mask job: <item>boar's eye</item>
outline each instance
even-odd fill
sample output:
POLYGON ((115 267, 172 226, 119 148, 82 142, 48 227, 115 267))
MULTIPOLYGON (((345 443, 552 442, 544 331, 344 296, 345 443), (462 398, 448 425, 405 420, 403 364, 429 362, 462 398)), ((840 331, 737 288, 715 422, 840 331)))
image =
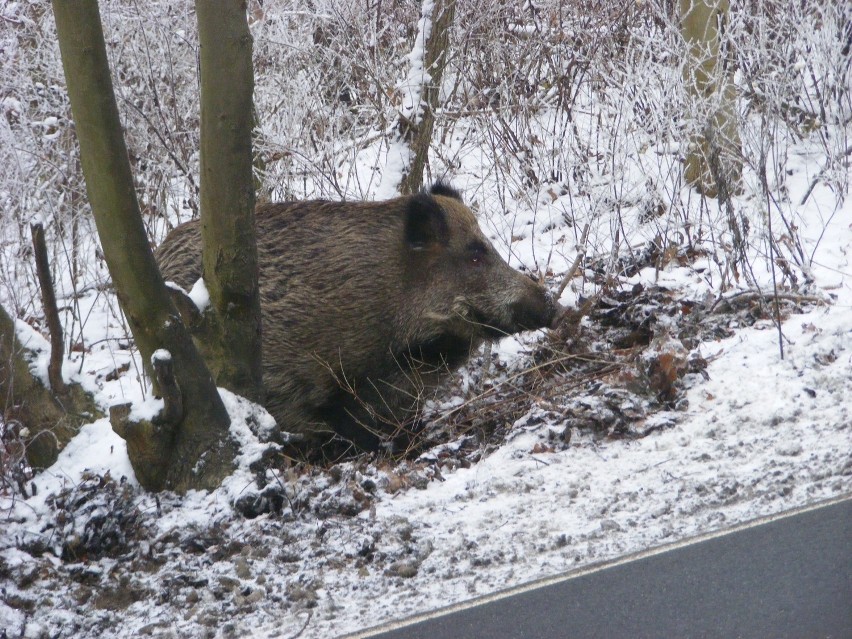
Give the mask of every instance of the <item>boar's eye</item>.
POLYGON ((487 253, 487 248, 481 241, 474 241, 469 244, 467 248, 467 255, 470 263, 477 266, 482 264, 485 260, 487 253))

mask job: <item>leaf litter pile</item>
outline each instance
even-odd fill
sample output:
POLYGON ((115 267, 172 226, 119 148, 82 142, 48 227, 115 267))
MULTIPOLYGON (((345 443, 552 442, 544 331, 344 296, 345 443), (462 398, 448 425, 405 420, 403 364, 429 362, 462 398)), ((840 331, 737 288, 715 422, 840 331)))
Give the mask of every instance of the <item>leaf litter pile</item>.
MULTIPOLYGON (((774 321, 773 299, 753 292, 721 297, 710 294, 699 300, 685 298, 681 289, 637 284, 631 289, 604 293, 580 301, 580 308, 570 312, 560 326, 530 348, 528 362, 521 370, 504 369, 482 381, 483 359, 479 358, 467 371, 478 391, 458 406, 440 405, 432 420, 441 426, 424 434, 432 448, 419 457, 432 463, 466 467, 501 445, 512 432, 547 424, 536 447, 540 452, 565 449, 575 432, 599 439, 639 438, 676 423, 689 406, 684 392, 707 378, 707 360, 698 353, 698 345, 733 336, 735 329, 774 321), (439 437, 456 438, 454 442, 436 446, 439 437)), ((817 298, 792 296, 779 301, 782 322, 790 316, 818 303, 817 298)), ((499 359, 494 355, 491 366, 501 367, 499 359)))

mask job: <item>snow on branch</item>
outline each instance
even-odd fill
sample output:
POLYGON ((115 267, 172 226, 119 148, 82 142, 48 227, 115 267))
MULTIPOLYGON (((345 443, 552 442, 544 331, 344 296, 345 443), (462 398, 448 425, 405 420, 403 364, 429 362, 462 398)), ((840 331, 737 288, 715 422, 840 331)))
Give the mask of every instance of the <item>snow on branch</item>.
POLYGON ((435 4, 433 0, 424 0, 421 10, 421 17, 418 23, 418 30, 412 50, 407 57, 409 64, 409 71, 405 79, 397 88, 403 97, 399 116, 415 124, 422 118, 424 110, 424 87, 431 82, 429 71, 426 67, 426 46, 431 36, 435 4))
POLYGON ((393 128, 397 131, 389 145, 386 163, 380 184, 376 194, 377 199, 388 199, 399 194, 400 185, 414 158, 414 153, 409 136, 405 135, 404 131, 412 129, 422 121, 427 106, 425 100, 426 86, 433 81, 426 64, 427 48, 433 27, 434 0, 424 0, 421 7, 421 14, 413 47, 407 58, 409 67, 407 75, 397 86, 398 93, 402 96, 401 105, 393 128))

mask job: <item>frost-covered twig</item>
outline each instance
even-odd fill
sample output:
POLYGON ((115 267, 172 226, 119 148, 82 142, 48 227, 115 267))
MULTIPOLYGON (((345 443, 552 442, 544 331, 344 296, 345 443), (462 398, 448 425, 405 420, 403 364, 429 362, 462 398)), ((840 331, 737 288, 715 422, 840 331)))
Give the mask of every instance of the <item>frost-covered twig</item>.
POLYGON ((577 247, 578 252, 575 259, 562 281, 554 298, 558 300, 561 296, 568 284, 575 275, 578 270, 582 260, 586 254, 587 246, 586 245, 590 228, 590 224, 586 223, 584 229, 577 247))
POLYGON ((744 291, 740 291, 730 295, 721 296, 710 310, 714 310, 721 301, 731 301, 736 300, 742 302, 748 302, 757 300, 766 301, 773 299, 783 300, 798 303, 818 304, 823 305, 827 304, 827 300, 821 297, 817 296, 792 293, 778 292, 771 295, 757 290, 748 290, 744 291))
POLYGON ((809 198, 813 191, 829 170, 840 160, 851 155, 852 155, 852 145, 850 145, 840 154, 829 157, 825 165, 813 179, 801 200, 799 205, 804 206, 809 198))
POLYGON ((781 317, 775 268, 776 264, 774 251, 775 251, 774 240, 772 228, 772 213, 770 203, 770 195, 766 171, 766 152, 762 147, 761 149, 759 173, 764 194, 764 198, 766 207, 768 242, 770 254, 770 269, 772 280, 773 294, 774 318, 778 333, 778 342, 780 359, 784 360, 784 354, 783 335, 781 323, 781 317))

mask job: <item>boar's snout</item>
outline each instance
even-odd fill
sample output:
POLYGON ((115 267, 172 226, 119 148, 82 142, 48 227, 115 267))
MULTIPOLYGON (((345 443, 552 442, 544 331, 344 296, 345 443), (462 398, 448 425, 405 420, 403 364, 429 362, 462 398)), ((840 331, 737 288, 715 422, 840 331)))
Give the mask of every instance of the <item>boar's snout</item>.
POLYGON ((535 330, 541 328, 552 328, 557 324, 565 310, 544 287, 528 279, 529 283, 524 296, 512 305, 513 320, 518 330, 535 330))
POLYGON ((560 304, 560 303, 552 299, 552 313, 549 321, 546 328, 556 329, 562 321, 569 308, 560 304))

